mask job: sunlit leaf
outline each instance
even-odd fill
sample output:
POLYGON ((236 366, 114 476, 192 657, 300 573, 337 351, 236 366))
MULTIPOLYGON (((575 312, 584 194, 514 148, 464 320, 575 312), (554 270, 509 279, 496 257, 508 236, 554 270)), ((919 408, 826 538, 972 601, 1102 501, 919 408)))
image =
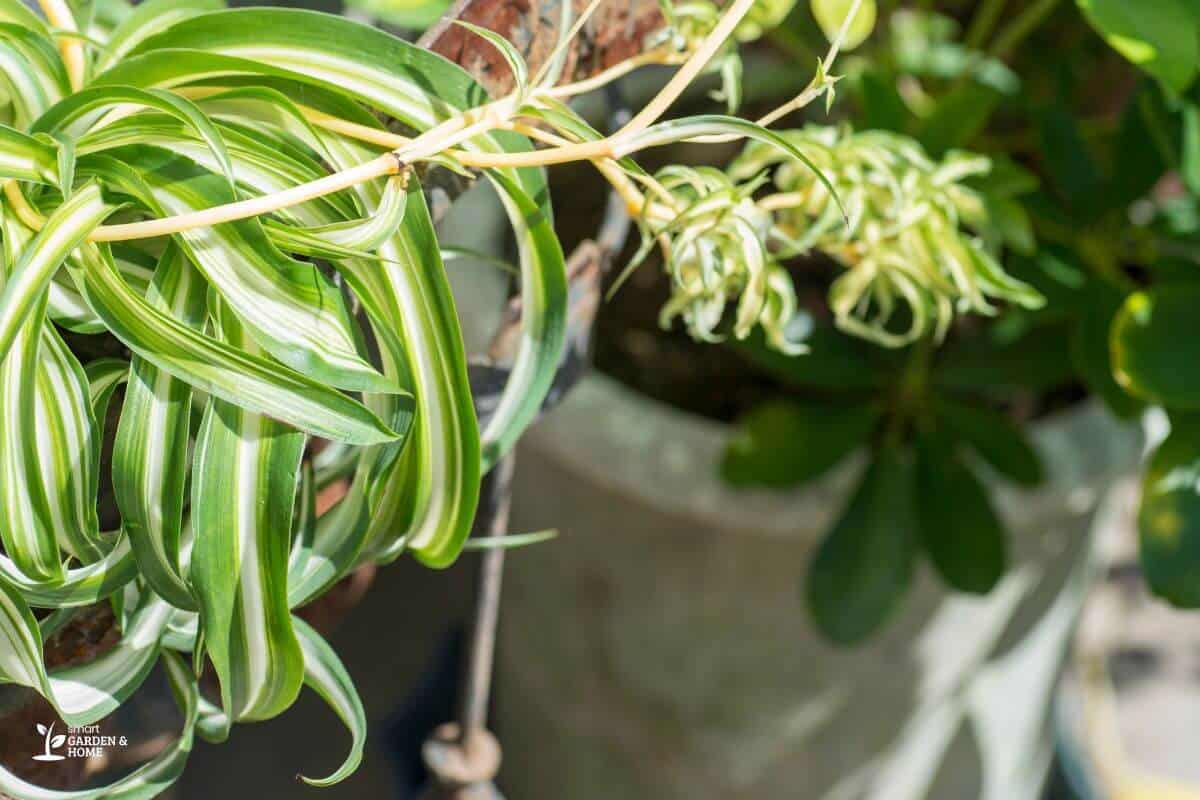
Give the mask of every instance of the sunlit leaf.
POLYGON ((1200 430, 1195 419, 1185 414, 1172 417, 1172 432, 1151 457, 1143 479, 1141 504, 1138 514, 1141 564, 1151 590, 1174 605, 1189 608, 1200 607, 1200 430))
POLYGON ((844 28, 846 32, 842 41, 843 49, 850 50, 856 48, 865 41, 874 29, 877 11, 875 0, 859 0, 858 10, 847 25, 847 21, 855 4, 855 0, 812 0, 811 5, 813 15, 828 39, 834 41, 844 28))

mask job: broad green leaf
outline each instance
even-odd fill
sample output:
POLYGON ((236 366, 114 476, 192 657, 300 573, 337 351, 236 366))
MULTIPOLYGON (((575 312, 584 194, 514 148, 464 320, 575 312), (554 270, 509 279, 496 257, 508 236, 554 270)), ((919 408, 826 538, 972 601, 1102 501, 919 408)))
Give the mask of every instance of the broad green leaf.
MULTIPOLYGON (((222 707, 232 720, 271 718, 293 704, 303 682, 303 656, 291 621, 286 581, 292 517, 306 436, 263 416, 214 398, 209 401, 195 448, 191 507, 197 535, 192 551, 190 578, 196 594, 206 650, 221 683, 222 707)), ((238 348, 253 348, 252 341, 230 312, 219 304, 214 310, 215 323, 223 338, 238 348)))
POLYGON ((1006 570, 1007 546, 1004 528, 992 505, 985 486, 959 458, 952 447, 937 439, 930 438, 917 442, 917 516, 921 543, 939 573, 948 585, 962 592, 985 594, 993 589, 1006 570))
POLYGON ((1200 357, 1200 319, 1195 311, 1200 305, 1200 286, 1189 283, 1175 283, 1157 286, 1129 296, 1115 318, 1111 335, 1112 361, 1116 379, 1126 390, 1149 401, 1183 409, 1200 409, 1200 374, 1186 366, 1197 362, 1200 357))
POLYGON ((1044 474, 1040 459, 1023 431, 1005 415, 980 405, 943 398, 935 405, 938 419, 950 433, 966 442, 985 461, 1003 476, 1021 485, 1032 486, 1042 482, 1044 474))
MULTIPOLYGON (((188 384, 140 357, 134 357, 129 369, 129 379, 112 455, 113 485, 125 532, 131 540, 141 576, 156 593, 176 607, 194 610, 195 601, 182 573, 180 550, 193 394, 188 384)), ((206 314, 206 287, 194 270, 180 263, 182 256, 173 246, 164 256, 146 303, 194 329, 202 328, 206 314)))
POLYGON ((1140 82, 1126 105, 1114 145, 1112 194, 1107 205, 1112 208, 1126 209, 1132 203, 1146 196, 1169 168, 1173 165, 1178 147, 1174 115, 1167 105, 1169 101, 1156 83, 1148 79, 1140 82))
POLYGON ((367 730, 366 714, 354 685, 336 653, 314 630, 301 619, 294 617, 293 622, 303 652, 305 684, 318 693, 330 706, 346 726, 352 735, 351 749, 342 765, 333 774, 321 779, 312 779, 301 776, 305 783, 319 787, 329 786, 338 783, 355 771, 361 761, 367 730))
POLYGON ((975 392, 988 390, 1006 392, 1025 389, 1044 392, 1069 384, 1075 379, 1070 350, 1072 331, 1068 325, 1060 324, 1036 329, 1011 342, 998 342, 993 339, 965 338, 947 346, 935 364, 931 378, 935 385, 957 391, 975 392))
POLYGON ((911 118, 910 112, 889 73, 884 70, 867 67, 859 74, 849 79, 858 81, 855 87, 861 96, 861 109, 857 118, 858 125, 867 130, 885 130, 904 133, 908 130, 911 118))
POLYGON ((1104 208, 1109 181, 1094 158, 1076 120, 1060 108, 1054 107, 1042 111, 1036 118, 1040 148, 1051 185, 1059 199, 1076 221, 1092 222, 1104 208))
POLYGON ((1132 62, 1177 92, 1183 92, 1192 82, 1200 69, 1200 9, 1188 0, 1139 0, 1135 4, 1124 0, 1076 0, 1085 15, 1111 46, 1132 62))
POLYGON ((1076 369, 1088 388, 1102 399, 1110 410, 1119 417, 1127 419, 1135 416, 1144 408, 1142 403, 1122 389, 1114 377, 1110 341, 1113 322, 1121 308, 1124 298, 1121 292, 1108 285, 1094 281, 1084 289, 1088 301, 1081 307, 1080 318, 1071 336, 1071 357, 1076 369))
POLYGON ((1172 432, 1151 456, 1142 484, 1142 498, 1138 516, 1141 564, 1149 586, 1154 593, 1174 605, 1187 608, 1200 607, 1200 429, 1194 419, 1173 415, 1172 432))
POLYGON ((895 612, 910 584, 918 540, 912 469, 903 452, 890 448, 878 451, 839 519, 823 540, 809 568, 806 591, 808 604, 818 628, 835 643, 846 645, 854 644, 880 628, 895 612))
POLYGON ((1034 234, 1032 221, 1022 205, 1017 200, 991 193, 985 193, 984 200, 990 222, 999 234, 998 246, 1006 246, 1023 255, 1031 255, 1035 253, 1037 245, 1034 234))
MULTIPOLYGON (((118 273, 107 250, 95 247, 84 247, 82 265, 73 268, 91 306, 104 321, 108 329, 140 357, 199 390, 249 410, 270 416, 307 432, 333 440, 357 444, 383 443, 401 438, 404 432, 394 432, 361 404, 296 371, 204 335, 156 309, 130 289, 118 273)), ((411 404, 411 396, 400 395, 401 400, 411 404)), ((179 269, 192 269, 181 259, 179 269)), ((197 274, 190 280, 201 280, 197 274)))
POLYGON ((760 486, 786 488, 814 479, 832 467, 866 440, 881 416, 878 407, 871 405, 840 405, 778 401, 758 406, 740 419, 722 457, 721 474, 730 484, 743 487, 760 486))
MULTIPOLYGON (((747 43, 758 39, 766 33, 778 27, 787 20, 797 4, 797 0, 763 0, 755 3, 744 19, 740 22, 735 30, 734 36, 738 42, 747 43)), ((740 63, 740 59, 729 59, 740 63)))
POLYGON ((847 22, 856 0, 811 0, 811 10, 822 31, 831 42, 836 41, 843 29, 847 32, 841 41, 843 49, 849 51, 859 46, 869 37, 875 26, 877 12, 875 0, 859 0, 859 8, 847 26, 847 22))

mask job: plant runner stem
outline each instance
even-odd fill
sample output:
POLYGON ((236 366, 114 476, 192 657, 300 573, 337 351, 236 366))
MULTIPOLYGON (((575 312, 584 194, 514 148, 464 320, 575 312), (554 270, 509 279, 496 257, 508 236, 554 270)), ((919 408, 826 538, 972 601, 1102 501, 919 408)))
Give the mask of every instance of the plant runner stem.
MULTIPOLYGON (((66 36, 59 39, 58 47, 62 55, 72 89, 77 91, 83 87, 86 69, 86 63, 84 51, 84 41, 76 36, 66 36)), ((71 34, 78 33, 76 20, 66 0, 39 0, 39 4, 51 25, 71 34)))
MULTIPOLYGON (((100 226, 88 237, 91 242, 123 241, 161 236, 272 213, 381 177, 393 175, 409 169, 412 162, 430 158, 479 133, 510 126, 518 110, 518 97, 511 95, 481 107, 471 109, 432 128, 398 148, 371 161, 282 191, 202 210, 147 221, 100 226)), ((661 91, 617 133, 598 141, 572 143, 523 153, 468 153, 462 163, 484 168, 538 167, 584 160, 596 162, 630 154, 639 148, 628 146, 628 140, 658 120, 686 89, 726 41, 757 0, 735 0, 717 24, 661 91)), ((855 1, 825 63, 830 65, 861 0, 855 1)), ((61 13, 64 0, 41 0, 49 15, 61 13)))
POLYGON ((141 222, 102 226, 96 229, 88 239, 98 242, 124 241, 166 235, 262 215, 287 208, 376 178, 398 174, 401 170, 401 163, 391 152, 358 166, 272 194, 231 203, 203 210, 141 222))
MULTIPOLYGON (((120 241, 160 236, 274 212, 380 177, 396 174, 413 158, 426 158, 446 149, 446 135, 480 127, 481 122, 493 121, 498 128, 516 111, 514 97, 510 96, 446 121, 412 140, 407 146, 356 167, 276 193, 195 212, 141 222, 98 227, 88 239, 92 241, 120 241)), ((529 153, 477 154, 476 165, 484 167, 531 167, 613 157, 615 140, 634 135, 655 122, 692 82, 749 11, 757 0, 735 0, 719 22, 662 90, 618 134, 600 141, 576 143, 529 153)), ((44 0, 49 3, 65 0, 44 0)))
POLYGON ((756 0, 735 0, 717 24, 697 49, 658 94, 619 131, 611 138, 620 139, 633 136, 651 125, 661 117, 695 79, 720 48, 732 35, 736 27, 755 4, 756 0))

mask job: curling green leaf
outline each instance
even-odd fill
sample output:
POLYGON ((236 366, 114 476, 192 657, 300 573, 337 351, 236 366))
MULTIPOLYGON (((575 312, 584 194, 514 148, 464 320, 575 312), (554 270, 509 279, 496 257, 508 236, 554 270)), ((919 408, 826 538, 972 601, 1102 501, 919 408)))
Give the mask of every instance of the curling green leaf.
MULTIPOLYGON (((200 608, 205 647, 220 680, 223 708, 232 720, 271 718, 292 704, 303 681, 303 656, 292 623, 287 601, 286 581, 291 524, 305 435, 274 421, 215 398, 210 400, 197 438, 192 491, 193 524, 200 532, 192 551, 190 574, 200 608)), ((213 317, 223 339, 240 348, 254 347, 251 340, 229 311, 218 304, 213 317)))
POLYGON ((524 59, 513 44, 496 32, 475 24, 455 19, 454 24, 464 28, 473 34, 482 38, 498 51, 504 59, 511 72, 518 95, 524 95, 527 90, 529 81, 528 68, 524 59))
POLYGON ((169 614, 169 606, 148 591, 142 594, 120 641, 111 649, 87 663, 47 673, 42 660, 42 635, 37 623, 21 595, 4 581, 0 579, 0 639, 5 645, 0 651, 0 680, 27 686, 37 691, 50 702, 63 720, 72 726, 92 724, 111 713, 142 683, 159 654, 159 639, 169 614))
POLYGON ((160 112, 178 120, 192 130, 212 151, 231 187, 236 185, 234 171, 221 134, 209 119, 190 101, 164 90, 117 86, 104 86, 84 90, 73 94, 48 110, 31 127, 32 132, 46 132, 70 135, 73 131, 72 124, 103 109, 116 109, 124 111, 130 106, 140 106, 160 112))
MULTIPOLYGON (((195 609, 195 602, 183 576, 180 561, 180 549, 192 406, 192 390, 186 383, 141 357, 134 357, 129 369, 129 379, 112 455, 113 486, 123 525, 132 544, 141 576, 154 591, 177 608, 195 609)), ((172 247, 161 262, 146 303, 192 328, 201 328, 206 316, 206 286, 195 278, 195 273, 180 263, 182 255, 172 247)))
POLYGON ((56 183, 57 171, 57 159, 55 148, 45 142, 27 135, 7 126, 0 124, 0 177, 43 183, 56 183))
POLYGON ((0 766, 0 791, 22 800, 147 800, 158 795, 177 779, 185 765, 193 743, 198 707, 198 692, 195 679, 177 657, 171 654, 164 654, 163 659, 170 685, 183 717, 183 726, 179 738, 147 763, 114 783, 89 789, 70 791, 44 789, 26 781, 0 766))
MULTIPOLYGON (((299 373, 199 333, 148 304, 128 287, 117 271, 108 252, 96 247, 82 248, 82 266, 73 268, 89 302, 111 332, 141 357, 197 389, 251 411, 266 414, 315 435, 356 444, 369 444, 395 440, 401 437, 359 403, 299 373)), ((177 268, 191 273, 190 281, 202 280, 196 271, 179 258, 177 268)))
POLYGON ((319 787, 330 786, 343 780, 356 769, 361 761, 367 730, 366 715, 357 692, 349 676, 337 655, 319 635, 301 619, 293 617, 293 623, 303 652, 305 684, 318 693, 330 706, 351 732, 352 738, 351 750, 342 765, 332 774, 322 779, 312 779, 301 776, 305 783, 319 787))
POLYGON ((102 201, 100 188, 95 184, 89 184, 78 191, 58 208, 8 271, 3 292, 0 296, 0 361, 8 354, 18 332, 42 299, 52 275, 76 246, 114 210, 102 201))

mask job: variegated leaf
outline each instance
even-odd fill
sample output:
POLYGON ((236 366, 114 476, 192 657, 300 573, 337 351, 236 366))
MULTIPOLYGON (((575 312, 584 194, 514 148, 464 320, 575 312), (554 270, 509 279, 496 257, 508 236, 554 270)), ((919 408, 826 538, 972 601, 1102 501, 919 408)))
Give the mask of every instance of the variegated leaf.
MULTIPOLYGON (((191 578, 200 608, 205 646, 221 683, 223 709, 233 720, 270 718, 288 707, 295 700, 303 680, 303 657, 291 620, 286 591, 289 541, 301 459, 305 445, 305 434, 213 397, 208 404, 196 443, 192 499, 193 524, 203 533, 196 538, 191 560, 191 578)), ((228 343, 242 348, 253 347, 252 341, 228 310, 218 302, 213 314, 216 327, 228 343)))

